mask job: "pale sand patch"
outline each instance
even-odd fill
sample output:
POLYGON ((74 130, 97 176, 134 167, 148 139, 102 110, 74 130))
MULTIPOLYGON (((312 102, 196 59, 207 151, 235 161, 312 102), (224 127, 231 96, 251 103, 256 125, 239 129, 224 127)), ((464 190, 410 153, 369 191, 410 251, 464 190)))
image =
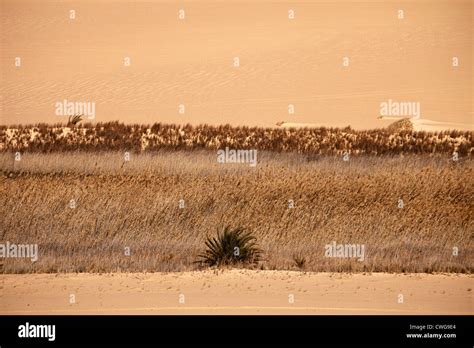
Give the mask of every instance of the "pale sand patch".
POLYGON ((0 275, 1 287, 0 314, 450 314, 473 315, 473 291, 474 279, 473 275, 449 274, 397 274, 377 273, 369 274, 311 273, 279 271, 226 270, 217 272, 213 271, 172 273, 53 274, 0 275), (70 293, 76 296, 76 304, 69 304, 70 293), (404 294, 404 304, 399 304, 397 300, 399 294, 404 294), (180 305, 178 301, 180 293, 185 296, 185 303, 180 305), (294 295, 294 304, 289 303, 289 294, 294 295))

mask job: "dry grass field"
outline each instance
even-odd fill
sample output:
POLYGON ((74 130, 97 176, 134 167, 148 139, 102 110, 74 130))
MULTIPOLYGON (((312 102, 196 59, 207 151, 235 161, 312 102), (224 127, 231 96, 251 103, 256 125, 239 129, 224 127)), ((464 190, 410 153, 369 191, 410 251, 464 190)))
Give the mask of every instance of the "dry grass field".
POLYGON ((201 269, 201 265, 195 263, 197 256, 203 249, 205 238, 224 226, 243 226, 254 235, 263 252, 263 258, 255 268, 272 270, 408 272, 472 272, 474 256, 473 230, 474 194, 473 162, 470 156, 453 161, 450 156, 409 155, 405 156, 355 156, 345 163, 340 156, 316 156, 292 153, 258 152, 258 165, 217 163, 215 150, 173 151, 130 153, 130 161, 124 161, 124 152, 25 152, 17 162, 13 151, 0 152, 0 240, 15 243, 38 243, 40 256, 36 262, 23 259, 3 259, 2 273, 54 272, 180 271, 201 269), (365 261, 348 258, 325 258, 325 244, 336 243, 365 244, 365 261), (289 200, 293 200, 295 207, 289 208, 289 200), (403 200, 403 208, 399 208, 399 200, 403 200), (125 248, 130 248, 130 255, 126 255, 125 248), (460 252, 453 256, 454 247, 460 252), (182 198, 184 209, 178 205, 182 198))

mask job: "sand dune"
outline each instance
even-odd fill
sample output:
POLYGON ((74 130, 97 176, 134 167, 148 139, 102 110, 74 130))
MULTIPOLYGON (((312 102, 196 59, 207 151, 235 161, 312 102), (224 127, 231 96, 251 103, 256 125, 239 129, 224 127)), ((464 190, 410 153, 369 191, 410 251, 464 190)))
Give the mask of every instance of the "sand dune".
POLYGON ((52 274, 1 275, 3 299, 0 303, 0 314, 467 314, 474 314, 472 290, 474 286, 474 278, 470 275, 389 274, 385 273, 364 274, 326 273, 308 273, 284 271, 221 270, 215 271, 172 273, 52 274), (69 303, 71 293, 75 296, 75 303, 69 303), (398 303, 399 294, 403 294, 403 303, 398 303), (179 303, 180 295, 184 295, 184 303, 179 303), (293 294, 294 302, 289 301, 293 294))
POLYGON ((154 1, 81 1, 69 2, 21 0, 0 0, 1 42, 0 124, 62 122, 67 118, 55 115, 54 103, 63 100, 96 102, 97 108, 96 121, 118 120, 129 123, 198 123, 270 126, 281 120, 299 124, 350 125, 354 128, 372 128, 381 126, 376 120, 380 103, 388 99, 420 101, 424 115, 436 121, 472 123, 472 1, 414 1, 402 4, 406 19, 399 20, 396 15, 401 5, 391 2, 315 1, 291 2, 257 1, 196 2, 154 1), (185 8, 186 20, 178 20, 179 8, 185 8), (453 56, 458 57, 460 64, 455 68, 450 64, 453 56), (184 115, 177 112, 180 103, 187 107, 184 115), (295 19, 289 20, 288 9, 295 9, 295 19), (240 58, 240 67, 233 67, 234 56, 240 58), (70 9, 76 10, 76 19, 69 20, 70 9), (15 57, 21 57, 21 67, 15 67, 15 57), (294 114, 288 114, 288 104, 294 104, 294 114), (131 66, 124 66, 124 57, 131 58, 131 66), (351 61, 347 68, 342 65, 345 56, 351 61))

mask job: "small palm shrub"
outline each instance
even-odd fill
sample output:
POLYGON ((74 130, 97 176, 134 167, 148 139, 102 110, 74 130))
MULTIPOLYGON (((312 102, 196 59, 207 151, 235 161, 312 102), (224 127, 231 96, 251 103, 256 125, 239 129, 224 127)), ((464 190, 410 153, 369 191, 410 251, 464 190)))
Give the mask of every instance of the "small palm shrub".
POLYGON ((227 225, 216 237, 207 237, 205 242, 206 248, 203 253, 198 255, 199 260, 198 262, 212 266, 219 266, 241 264, 256 264, 260 259, 262 251, 256 244, 256 239, 250 232, 246 232, 241 226, 233 229, 227 225))
POLYGON ((73 115, 69 116, 67 126, 75 126, 80 122, 82 121, 82 115, 76 115, 72 116, 73 115))
POLYGON ((295 264, 298 269, 304 269, 306 264, 306 258, 300 253, 298 254, 294 254, 293 256, 293 260, 295 264))

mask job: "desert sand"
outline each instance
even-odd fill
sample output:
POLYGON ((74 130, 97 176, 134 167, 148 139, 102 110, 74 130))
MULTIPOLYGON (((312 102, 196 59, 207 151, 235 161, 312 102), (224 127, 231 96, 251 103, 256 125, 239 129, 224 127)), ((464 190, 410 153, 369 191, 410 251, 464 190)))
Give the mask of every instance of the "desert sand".
POLYGON ((326 273, 311 273, 283 271, 234 270, 170 273, 47 274, 1 275, 1 288, 0 314, 236 314, 453 314, 470 315, 474 313, 472 290, 474 286, 474 279, 471 275, 423 274, 399 274, 377 273, 368 274, 326 273), (403 303, 398 303, 399 294, 403 294, 403 303), (71 294, 75 296, 75 303, 70 303, 71 294), (291 304, 291 294, 294 300, 291 304))
POLYGON ((176 1, 77 1, 71 2, 20 0, 0 0, 1 83, 0 124, 12 124, 64 122, 68 117, 55 115, 55 103, 64 101, 96 102, 96 116, 93 122, 117 120, 128 123, 200 123, 257 126, 273 126, 278 122, 362 128, 384 127, 391 122, 378 120, 380 103, 389 99, 421 103, 421 117, 431 120, 460 123, 473 123, 472 94, 472 18, 473 2, 468 0, 414 1, 398 3, 391 1, 298 1, 193 1, 184 3, 176 1), (458 58, 459 65, 453 68, 452 57, 458 58), (15 66, 15 57, 21 58, 21 66, 15 66), (184 10, 185 18, 179 19, 179 10, 184 10), (294 19, 289 19, 289 10, 294 10, 294 19), (178 112, 180 103, 184 106, 185 113, 178 112), (348 58, 349 66, 342 65, 344 57, 348 58), (289 113, 289 104, 294 106, 294 113, 289 113), (403 19, 399 19, 399 9, 403 11, 403 19), (74 19, 70 19, 70 11, 75 11, 74 19), (130 59, 128 67, 123 63, 126 58, 130 59), (233 66, 236 56, 240 66, 233 66))

